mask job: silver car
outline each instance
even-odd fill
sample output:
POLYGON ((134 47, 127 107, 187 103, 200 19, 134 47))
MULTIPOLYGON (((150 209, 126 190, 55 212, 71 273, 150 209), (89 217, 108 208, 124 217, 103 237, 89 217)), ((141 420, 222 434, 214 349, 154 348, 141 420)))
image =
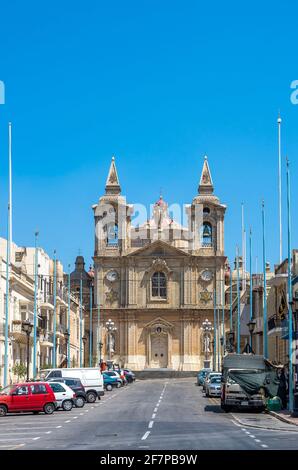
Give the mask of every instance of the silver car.
POLYGON ((208 372, 203 383, 202 391, 205 392, 207 391, 207 386, 210 381, 212 377, 221 377, 221 372, 208 372))
POLYGON ((209 382, 207 383, 206 388, 206 397, 220 397, 221 395, 221 376, 213 376, 215 377, 211 377, 209 382))

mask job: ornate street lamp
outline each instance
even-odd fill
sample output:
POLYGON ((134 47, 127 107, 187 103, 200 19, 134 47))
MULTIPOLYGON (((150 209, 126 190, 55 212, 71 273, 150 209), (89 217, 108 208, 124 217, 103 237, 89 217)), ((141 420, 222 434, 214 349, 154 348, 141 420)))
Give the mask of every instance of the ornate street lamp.
POLYGON ((105 323, 108 334, 109 353, 109 360, 111 360, 111 355, 112 351, 111 347, 112 337, 113 332, 117 331, 117 329, 114 325, 114 322, 110 319, 105 323))
POLYGON ((85 366, 85 353, 86 347, 87 337, 84 335, 82 338, 83 343, 84 347, 83 364, 84 362, 83 366, 85 366))
POLYGON ((102 361, 102 352, 103 344, 101 340, 98 345, 99 347, 99 363, 101 367, 102 361))
POLYGON ((213 329, 212 324, 208 319, 206 319, 202 322, 202 326, 201 329, 203 330, 204 334, 204 343, 205 361, 205 365, 204 365, 207 369, 210 365, 209 355, 210 349, 209 350, 210 339, 210 334, 213 329))
POLYGON ((253 334, 256 324, 256 320, 252 319, 247 323, 247 325, 249 330, 250 336, 250 352, 253 353, 252 346, 252 342, 253 334))
POLYGON ((229 352, 231 352, 231 354, 234 350, 234 336, 235 336, 233 331, 231 329, 228 333, 229 348, 229 352))
POLYGON ((69 333, 68 329, 66 329, 64 335, 66 346, 66 367, 68 367, 68 345, 70 337, 70 333, 69 333))
POLYGON ((33 324, 28 320, 22 322, 22 330, 26 333, 27 337, 27 381, 29 381, 29 366, 30 362, 29 353, 30 346, 29 344, 30 340, 30 336, 33 328, 33 324))

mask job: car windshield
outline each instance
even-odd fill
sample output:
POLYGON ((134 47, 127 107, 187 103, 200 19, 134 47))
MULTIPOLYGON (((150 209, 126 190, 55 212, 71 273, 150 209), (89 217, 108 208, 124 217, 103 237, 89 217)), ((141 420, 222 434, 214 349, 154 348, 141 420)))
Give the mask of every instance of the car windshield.
POLYGON ((10 385, 5 387, 0 391, 0 395, 9 395, 12 391, 13 389, 14 391, 15 387, 14 385, 10 385))
POLYGON ((213 377, 210 382, 212 383, 210 384, 217 384, 221 383, 221 378, 219 377, 213 377))

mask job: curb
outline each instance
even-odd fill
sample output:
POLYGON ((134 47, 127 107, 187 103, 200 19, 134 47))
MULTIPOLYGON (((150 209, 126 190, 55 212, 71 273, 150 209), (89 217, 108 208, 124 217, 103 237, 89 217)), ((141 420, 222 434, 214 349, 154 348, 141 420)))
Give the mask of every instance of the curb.
POLYGON ((298 426, 298 423, 296 423, 285 417, 273 411, 269 411, 268 413, 281 421, 288 423, 286 424, 291 424, 295 426, 298 426))
MULTIPOLYGON (((267 426, 263 426, 255 424, 243 423, 239 418, 235 416, 231 413, 232 416, 234 420, 238 422, 241 426, 245 427, 249 427, 254 428, 271 430, 276 431, 282 431, 289 432, 289 430, 283 428, 271 427, 267 426)), ((270 414, 274 413, 273 416, 276 417, 274 412, 269 412, 270 414)), ((294 424, 287 421, 285 421, 289 424, 294 424)))

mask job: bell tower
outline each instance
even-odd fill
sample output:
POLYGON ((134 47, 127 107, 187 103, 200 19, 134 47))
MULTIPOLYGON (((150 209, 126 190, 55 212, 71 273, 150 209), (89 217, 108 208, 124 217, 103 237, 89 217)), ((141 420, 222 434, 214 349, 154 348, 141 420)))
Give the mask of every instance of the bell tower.
POLYGON ((91 206, 94 212, 95 226, 95 248, 94 252, 95 256, 118 256, 127 251, 130 246, 130 234, 131 222, 132 206, 127 204, 125 196, 121 196, 121 187, 115 162, 115 158, 113 155, 111 162, 105 186, 105 194, 100 198, 98 204, 91 206))
POLYGON ((187 209, 188 221, 190 237, 189 238, 189 248, 194 254, 219 255, 224 255, 224 217, 226 206, 221 204, 218 197, 214 196, 214 187, 207 156, 205 155, 198 188, 198 193, 193 200, 191 205, 187 209))

